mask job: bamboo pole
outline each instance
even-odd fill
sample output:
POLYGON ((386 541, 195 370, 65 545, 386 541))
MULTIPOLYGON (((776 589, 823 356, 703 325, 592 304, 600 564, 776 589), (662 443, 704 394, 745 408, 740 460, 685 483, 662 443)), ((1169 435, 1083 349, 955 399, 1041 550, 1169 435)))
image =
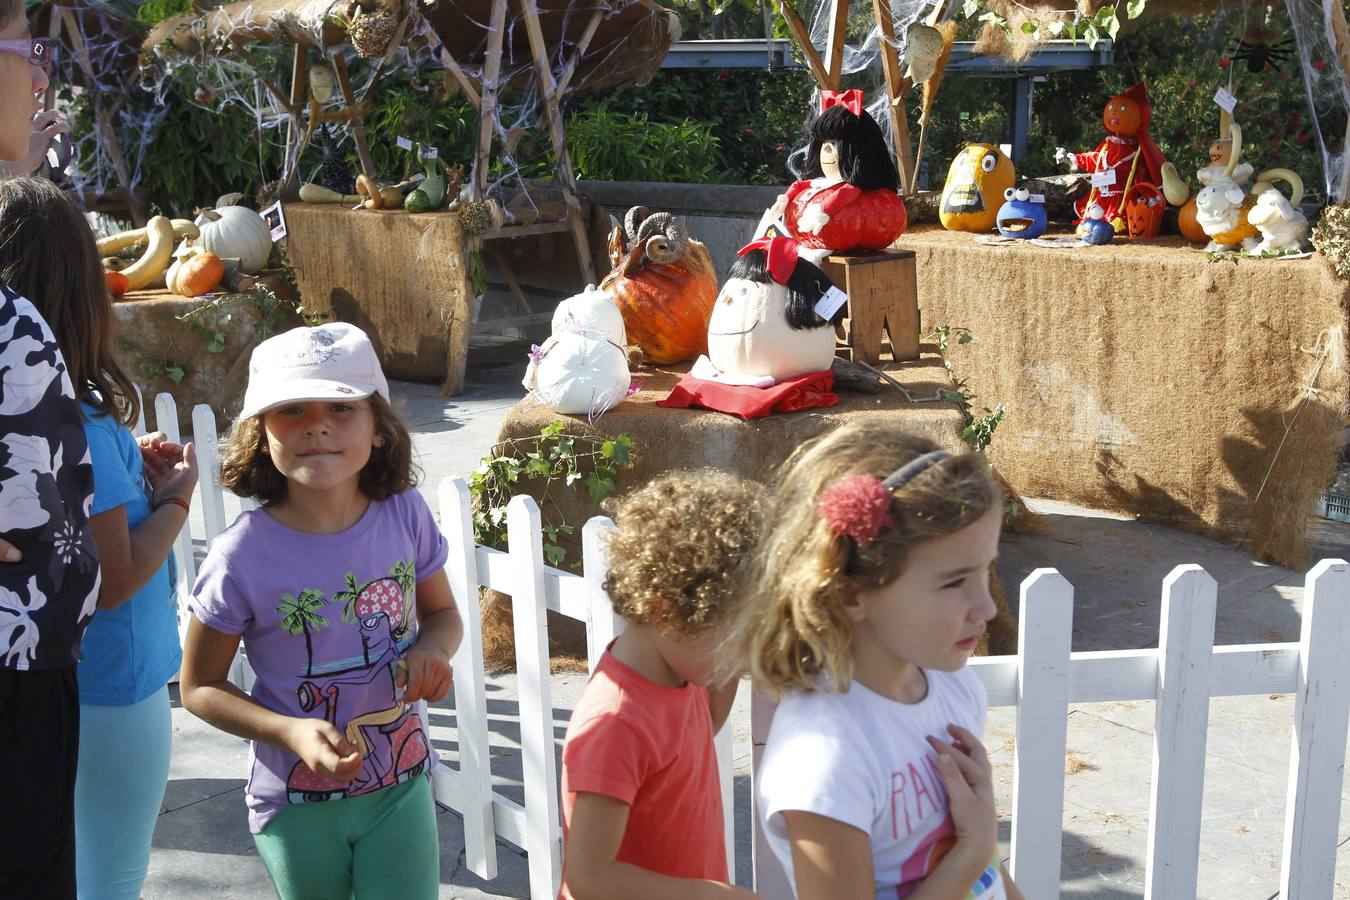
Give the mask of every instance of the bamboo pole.
POLYGON ((914 162, 913 149, 908 126, 905 98, 911 85, 908 79, 902 76, 898 52, 895 45, 894 23, 888 0, 873 0, 874 15, 879 29, 879 45, 888 99, 887 110, 890 118, 892 135, 902 190, 913 181, 914 162))
MULTIPOLYGON (((378 174, 367 142, 363 117, 357 116, 350 121, 349 126, 357 151, 363 174, 374 181, 378 181, 378 174)), ((331 62, 345 105, 349 108, 354 108, 356 104, 346 62, 340 49, 332 53, 331 62)))
POLYGON ((561 98, 567 90, 571 80, 589 47, 590 43, 608 11, 603 7, 594 11, 575 47, 572 57, 569 61, 559 77, 556 91, 556 95, 561 98))
POLYGON ((849 0, 830 0, 832 14, 830 19, 826 50, 825 64, 830 90, 839 91, 841 87, 842 69, 847 27, 849 0))
POLYGON ((812 43, 808 31, 791 4, 792 0, 775 0, 779 10, 795 39, 820 89, 830 89, 828 74, 818 52, 812 43))
POLYGON ((493 0, 482 80, 482 90, 479 111, 479 130, 478 143, 471 181, 471 195, 474 200, 481 201, 485 198, 498 103, 498 81, 500 72, 507 6, 507 0, 493 0))

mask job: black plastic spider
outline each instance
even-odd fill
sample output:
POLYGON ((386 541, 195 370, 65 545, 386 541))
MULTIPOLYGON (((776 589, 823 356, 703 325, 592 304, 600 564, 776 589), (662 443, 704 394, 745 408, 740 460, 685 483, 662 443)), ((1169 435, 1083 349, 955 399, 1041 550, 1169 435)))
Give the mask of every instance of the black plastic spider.
POLYGON ((1281 71, 1279 63, 1287 60, 1294 56, 1294 50, 1288 49, 1296 44, 1294 37, 1278 41, 1250 43, 1242 39, 1238 39, 1230 56, 1233 61, 1246 60, 1248 72, 1257 73, 1264 71, 1268 65, 1277 71, 1281 71))

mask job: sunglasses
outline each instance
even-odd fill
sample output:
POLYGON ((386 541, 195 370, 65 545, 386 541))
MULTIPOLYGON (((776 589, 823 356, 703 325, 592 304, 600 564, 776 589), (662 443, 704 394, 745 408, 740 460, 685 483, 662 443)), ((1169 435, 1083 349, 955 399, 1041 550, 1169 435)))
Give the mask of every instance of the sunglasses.
POLYGON ((49 67, 51 55, 51 38, 25 38, 0 40, 0 52, 8 53, 26 58, 30 64, 46 71, 49 67))

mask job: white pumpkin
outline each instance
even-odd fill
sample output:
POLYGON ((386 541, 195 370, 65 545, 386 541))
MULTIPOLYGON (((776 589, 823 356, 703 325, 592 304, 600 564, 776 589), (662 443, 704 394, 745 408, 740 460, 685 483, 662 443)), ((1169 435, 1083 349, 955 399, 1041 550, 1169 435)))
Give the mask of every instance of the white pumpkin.
POLYGON ((631 380, 625 352, 598 332, 561 331, 550 337, 533 356, 522 384, 537 395, 541 401, 559 413, 570 415, 599 415, 621 402, 625 397, 631 380))
POLYGON ((589 284, 584 292, 561 301, 554 312, 551 329, 554 335, 567 331, 589 331, 598 332, 620 347, 627 346, 626 331, 621 311, 610 295, 589 284))
POLYGON ((779 283, 765 284, 733 277, 725 284, 714 305, 708 328, 708 356, 714 367, 733 381, 770 377, 776 382, 831 368, 835 350, 835 330, 828 323, 814 328, 792 329, 786 321, 787 288, 779 283))
POLYGON ((200 237, 191 241, 192 245, 217 254, 221 258, 238 258, 244 274, 258 274, 266 264, 272 248, 271 232, 266 222, 257 212, 241 206, 228 206, 210 210, 203 210, 195 221, 201 232, 200 237))

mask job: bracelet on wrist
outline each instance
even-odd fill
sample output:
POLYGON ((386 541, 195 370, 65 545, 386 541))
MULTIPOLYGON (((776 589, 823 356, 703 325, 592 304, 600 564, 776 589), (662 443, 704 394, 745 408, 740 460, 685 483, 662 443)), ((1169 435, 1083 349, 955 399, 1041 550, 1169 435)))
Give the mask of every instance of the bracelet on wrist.
POLYGON ((180 497, 170 496, 157 501, 154 508, 157 510, 167 504, 175 505, 180 507, 184 510, 185 514, 190 514, 190 505, 188 501, 180 497))

